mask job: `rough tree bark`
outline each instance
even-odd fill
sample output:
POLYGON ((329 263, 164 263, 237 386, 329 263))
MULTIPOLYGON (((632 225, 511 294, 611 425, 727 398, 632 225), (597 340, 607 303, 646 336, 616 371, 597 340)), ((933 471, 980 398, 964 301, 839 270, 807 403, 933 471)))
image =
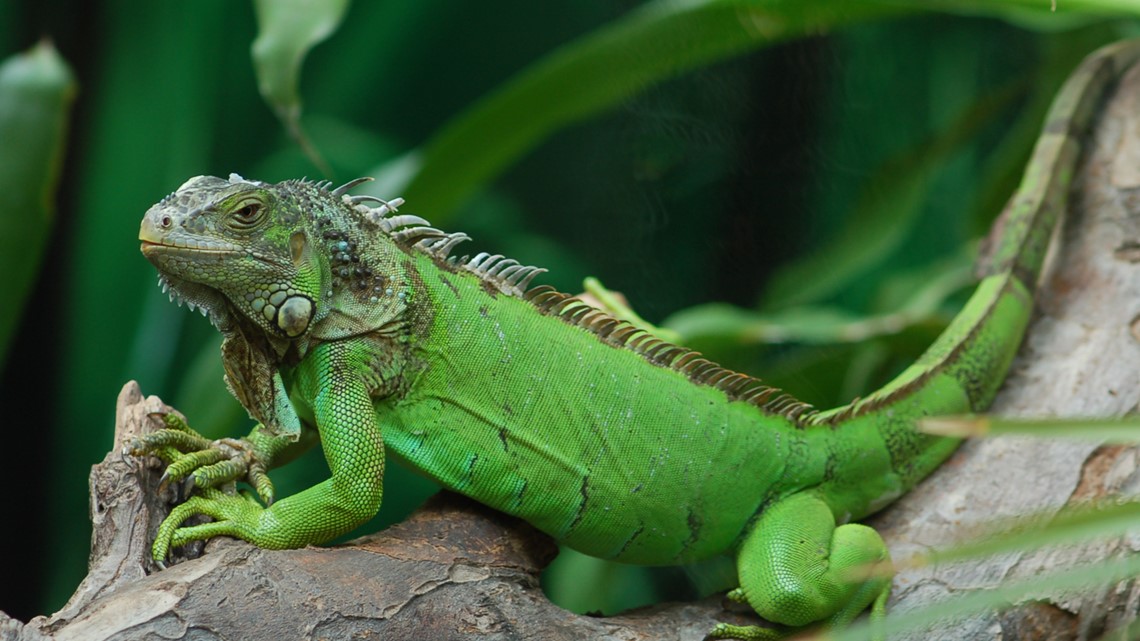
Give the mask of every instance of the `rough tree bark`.
MULTIPOLYGON (((405 523, 338 547, 268 552, 231 539, 212 542, 204 555, 157 573, 148 559, 150 537, 167 508, 155 492, 159 471, 119 452, 124 438, 155 427, 146 414, 164 407, 130 382, 119 397, 115 450, 91 472, 92 513, 95 529, 89 575, 62 611, 24 624, 0 615, 0 639, 359 638, 618 639, 700 640, 717 620, 756 621, 724 610, 719 597, 688 604, 667 604, 607 618, 574 615, 548 603, 538 586, 538 574, 556 551, 551 541, 525 524, 451 494, 440 494, 405 523)), ((1133 70, 1107 105, 1082 168, 1053 266, 1040 295, 1040 312, 993 412, 1023 416, 1117 416, 1137 409, 1140 392, 1140 71, 1133 70)), ((884 534, 896 557, 970 538, 992 519, 1033 513, 1043 520, 1065 505, 1090 498, 1135 495, 1140 484, 1140 452, 1134 447, 1106 446, 1090 441, 1003 438, 968 442, 934 476, 871 522, 884 534)), ((1042 594, 1025 605, 947 625, 921 637, 964 639, 1090 639, 1135 618, 1140 588, 1133 580, 1079 594, 1042 594)), ((1119 537, 1078 547, 1002 555, 982 561, 902 572, 896 579, 892 610, 898 613, 953 593, 996 586, 1008 579, 1031 577, 1045 570, 1135 553, 1139 543, 1134 537, 1119 537)))

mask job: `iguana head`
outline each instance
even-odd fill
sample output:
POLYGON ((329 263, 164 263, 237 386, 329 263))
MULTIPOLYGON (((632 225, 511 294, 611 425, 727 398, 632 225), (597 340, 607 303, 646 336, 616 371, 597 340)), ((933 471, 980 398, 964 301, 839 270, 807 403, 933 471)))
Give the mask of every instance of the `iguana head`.
POLYGON ((327 185, 301 181, 268 184, 231 175, 228 179, 205 176, 194 177, 147 211, 140 228, 141 251, 159 270, 161 283, 180 299, 207 310, 214 322, 236 312, 254 323, 271 338, 288 340, 306 337, 332 339, 375 330, 399 317, 406 300, 403 268, 404 252, 359 210, 358 197, 344 196, 345 188, 329 190, 327 185))

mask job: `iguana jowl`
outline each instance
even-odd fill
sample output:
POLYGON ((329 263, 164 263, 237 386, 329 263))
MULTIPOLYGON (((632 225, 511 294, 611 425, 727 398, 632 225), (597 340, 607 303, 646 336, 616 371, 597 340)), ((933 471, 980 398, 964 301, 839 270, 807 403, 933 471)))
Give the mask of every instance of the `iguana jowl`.
MULTIPOLYGON (((1032 296, 1055 221, 1065 205, 1082 133, 1120 69, 1135 61, 1140 47, 1129 42, 1097 52, 1074 74, 1055 102, 1020 189, 1011 200, 982 271, 984 278, 962 312, 922 358, 879 392, 844 407, 819 412, 750 377, 726 369, 547 287, 527 288, 538 270, 495 255, 456 259, 452 250, 467 236, 442 232, 379 201, 321 183, 298 181, 269 184, 239 178, 194 177, 146 213, 141 230, 142 250, 175 296, 201 308, 224 335, 223 356, 229 387, 259 424, 247 438, 210 443, 176 420, 134 444, 134 451, 162 455, 171 478, 193 477, 198 493, 174 509, 159 529, 153 552, 161 561, 171 547, 220 535, 237 536, 266 548, 288 548, 326 541, 368 520, 380 507, 384 465, 388 453, 451 489, 530 522, 566 545, 594 556, 632 563, 679 564, 723 553, 735 553, 741 587, 730 593, 767 619, 792 626, 847 622, 869 605, 881 615, 890 580, 847 581, 849 568, 888 559, 886 546, 872 529, 852 522, 890 503, 936 467, 956 447, 956 441, 915 432, 917 418, 984 410, 1001 384, 1032 311, 1032 296), (332 478, 267 506, 211 488, 233 480, 248 480, 268 504, 274 498, 265 471, 312 444, 319 435, 332 478), (192 514, 209 514, 216 522, 181 528, 192 514)), ((765 638, 771 630, 719 625, 714 637, 765 638)))

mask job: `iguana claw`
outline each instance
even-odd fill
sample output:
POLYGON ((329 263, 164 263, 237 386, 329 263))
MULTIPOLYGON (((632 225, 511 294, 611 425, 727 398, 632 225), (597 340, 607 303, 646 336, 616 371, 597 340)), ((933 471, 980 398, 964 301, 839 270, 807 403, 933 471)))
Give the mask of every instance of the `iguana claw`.
POLYGON ((253 486, 260 498, 268 504, 274 500, 274 488, 266 473, 266 464, 256 445, 247 439, 226 438, 213 441, 204 437, 188 426, 180 416, 172 413, 156 413, 151 415, 160 419, 166 427, 130 440, 125 448, 127 453, 137 456, 155 455, 168 465, 160 480, 160 488, 165 489, 175 482, 186 481, 181 496, 187 496, 196 488, 217 488, 243 479, 253 486))

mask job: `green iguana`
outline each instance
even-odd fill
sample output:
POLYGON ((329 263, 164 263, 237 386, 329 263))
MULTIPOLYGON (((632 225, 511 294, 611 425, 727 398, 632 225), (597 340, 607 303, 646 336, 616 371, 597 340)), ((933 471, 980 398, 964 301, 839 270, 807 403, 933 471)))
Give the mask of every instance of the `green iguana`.
MULTIPOLYGON (((891 582, 883 576, 851 581, 851 569, 888 560, 888 550, 874 529, 851 522, 886 506, 938 466, 956 448, 957 440, 918 433, 914 425, 921 417, 981 411, 991 402, 1014 356, 1033 309, 1032 298, 1056 219, 1064 209, 1083 134, 1118 73, 1137 58, 1140 46, 1131 42, 1098 51, 1067 82, 1053 106, 1022 183, 995 229, 977 290, 950 326, 919 360, 881 390, 843 407, 821 412, 747 375, 735 373, 547 286, 527 287, 539 270, 496 255, 455 258, 451 252, 468 236, 442 232, 378 199, 346 193, 361 180, 338 187, 301 180, 270 184, 239 178, 194 177, 147 212, 140 228, 141 252, 158 268, 162 286, 206 315, 225 337, 222 350, 228 386, 258 424, 247 438, 208 441, 171 415, 165 428, 131 443, 133 454, 159 454, 168 464, 167 479, 191 479, 196 493, 174 509, 159 528, 152 554, 160 562, 172 547, 225 534, 268 548, 294 548, 329 540, 371 519, 381 505, 383 471, 389 454, 448 488, 529 522, 565 545, 593 556, 637 564, 681 564, 725 553, 736 555, 740 587, 728 593, 769 620, 793 627, 820 622, 843 626, 870 605, 875 617, 883 614, 891 582), (277 502, 265 471, 315 443, 319 436, 332 478, 277 502), (249 481, 265 504, 216 489, 235 480, 249 481), (182 527, 192 515, 208 515, 214 522, 182 527)), ((719 624, 710 635, 717 638, 767 639, 772 629, 719 624)))

